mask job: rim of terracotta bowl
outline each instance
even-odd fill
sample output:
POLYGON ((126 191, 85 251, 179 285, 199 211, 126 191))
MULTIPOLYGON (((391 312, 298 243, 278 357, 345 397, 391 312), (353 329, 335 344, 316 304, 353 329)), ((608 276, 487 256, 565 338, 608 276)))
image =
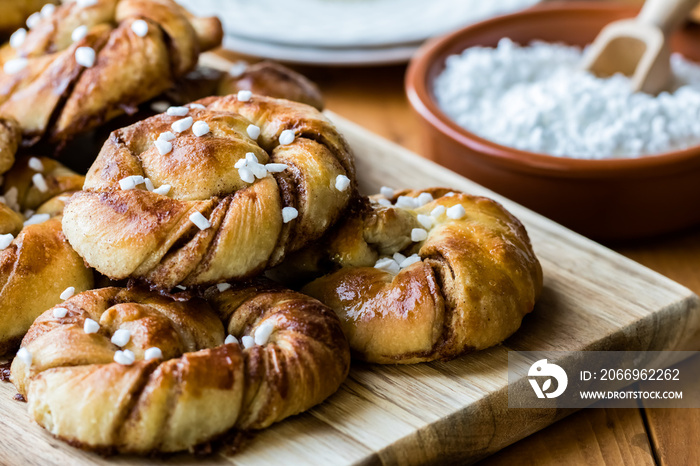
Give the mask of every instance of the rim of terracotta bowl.
MULTIPOLYGON (((525 151, 501 145, 476 135, 461 127, 441 110, 436 102, 432 88, 433 80, 445 67, 445 60, 450 54, 447 50, 463 50, 467 47, 459 48, 458 44, 466 39, 506 24, 528 22, 535 25, 538 18, 560 15, 597 15, 615 13, 622 15, 635 16, 640 7, 610 3, 584 2, 559 2, 543 3, 523 11, 493 18, 471 25, 442 37, 430 41, 423 46, 412 59, 406 72, 405 85, 408 98, 415 111, 438 131, 452 140, 472 150, 475 156, 514 170, 565 177, 609 177, 656 176, 685 170, 690 165, 700 165, 700 145, 680 150, 631 158, 593 160, 589 159, 578 159, 525 151)), ((531 40, 538 39, 534 35, 531 40)))

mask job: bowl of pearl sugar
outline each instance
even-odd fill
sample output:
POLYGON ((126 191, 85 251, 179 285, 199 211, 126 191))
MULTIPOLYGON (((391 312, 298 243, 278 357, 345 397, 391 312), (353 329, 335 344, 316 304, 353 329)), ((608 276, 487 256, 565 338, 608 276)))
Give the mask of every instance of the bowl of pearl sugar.
POLYGON ((406 76, 406 92, 424 127, 427 156, 475 181, 583 234, 603 241, 654 236, 700 224, 700 39, 700 26, 688 25, 672 37, 674 84, 659 96, 632 92, 626 76, 598 78, 581 69, 582 53, 607 23, 637 15, 638 8, 613 3, 591 2, 555 2, 481 22, 428 43, 412 60, 406 76))

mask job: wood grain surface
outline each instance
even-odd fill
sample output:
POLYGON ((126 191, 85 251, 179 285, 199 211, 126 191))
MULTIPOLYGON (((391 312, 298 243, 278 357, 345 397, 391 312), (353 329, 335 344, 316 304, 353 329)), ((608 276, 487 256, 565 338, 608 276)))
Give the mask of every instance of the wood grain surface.
MULTIPOLYGON (((309 412, 290 419, 245 439, 234 456, 225 450, 204 459, 181 454, 165 459, 118 457, 106 459, 74 449, 52 438, 28 420, 25 404, 11 400, 14 390, 10 384, 0 384, 0 458, 10 464, 231 464, 254 465, 275 463, 294 464, 354 464, 393 463, 416 464, 472 461, 488 455, 566 416, 567 411, 507 409, 507 350, 686 349, 697 338, 700 327, 700 305, 697 295, 668 279, 496 195, 458 175, 421 158, 342 119, 331 115, 348 139, 356 155, 361 187, 365 192, 375 192, 380 185, 422 187, 441 185, 497 198, 525 223, 545 272, 545 289, 534 313, 527 317, 521 330, 501 346, 450 361, 408 366, 380 366, 356 363, 347 382, 328 401, 309 412)), ((628 414, 595 410, 611 434, 625 441, 600 443, 600 457, 627 459, 642 465, 649 458, 635 448, 622 449, 640 429, 640 418, 628 414)), ((576 424, 580 437, 598 433, 592 426, 576 424)))
MULTIPOLYGON (((649 436, 659 464, 663 466, 688 465, 698 464, 700 460, 698 453, 698 445, 694 440, 700 437, 700 417, 697 409, 685 409, 679 408, 679 400, 669 400, 670 407, 665 409, 653 409, 645 408, 644 413, 647 423, 649 436)), ((700 386, 700 374, 697 370, 700 364, 700 355, 677 365, 683 375, 682 382, 685 392, 692 390, 697 391, 700 386)), ((640 388, 645 389, 646 383, 640 383, 640 388)))
POLYGON ((606 464, 617 465, 654 465, 655 461, 645 427, 641 412, 634 409, 612 409, 600 408, 578 412, 494 455, 481 462, 480 465, 527 465, 538 466, 543 464, 576 465, 606 464), (572 438, 576 444, 576 448, 571 448, 572 438))

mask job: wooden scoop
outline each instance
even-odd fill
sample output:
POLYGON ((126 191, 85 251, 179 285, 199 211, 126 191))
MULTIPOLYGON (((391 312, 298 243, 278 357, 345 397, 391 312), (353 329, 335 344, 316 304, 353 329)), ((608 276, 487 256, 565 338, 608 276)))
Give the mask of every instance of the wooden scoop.
POLYGON ((585 69, 600 77, 609 77, 616 73, 621 73, 630 77, 633 90, 656 95, 670 87, 672 83, 672 73, 670 65, 671 50, 668 42, 671 34, 682 24, 693 8, 698 4, 698 0, 647 0, 642 10, 636 18, 617 21, 610 24, 604 28, 587 51, 583 64, 585 69))

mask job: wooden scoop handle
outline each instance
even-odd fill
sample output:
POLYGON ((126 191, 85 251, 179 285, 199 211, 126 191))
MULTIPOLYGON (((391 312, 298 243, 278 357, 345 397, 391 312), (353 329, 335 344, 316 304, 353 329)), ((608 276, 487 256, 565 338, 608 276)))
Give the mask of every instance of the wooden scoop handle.
POLYGON ((689 15, 693 8, 698 4, 698 0, 646 0, 643 8, 637 18, 638 21, 648 24, 652 24, 660 28, 665 34, 669 34, 677 29, 689 15))

